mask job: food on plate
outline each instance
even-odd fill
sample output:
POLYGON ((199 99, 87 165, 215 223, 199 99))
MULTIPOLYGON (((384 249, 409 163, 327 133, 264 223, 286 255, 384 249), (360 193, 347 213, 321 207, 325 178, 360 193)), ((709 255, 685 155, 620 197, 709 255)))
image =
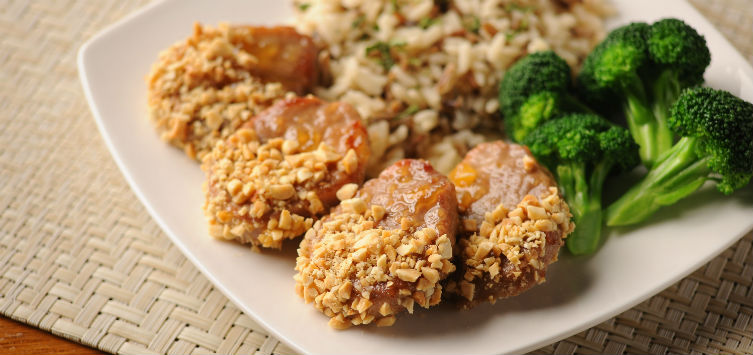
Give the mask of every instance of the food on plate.
POLYGON ((251 56, 254 63, 246 68, 251 74, 266 82, 280 82, 283 87, 300 95, 309 93, 317 83, 318 73, 317 61, 318 51, 311 37, 298 33, 294 28, 286 26, 267 27, 257 26, 232 26, 227 34, 229 42, 236 45, 239 52, 246 52, 251 56))
POLYGON ((202 167, 207 173, 205 213, 208 219, 210 235, 222 239, 230 239, 268 248, 280 248, 283 240, 299 236, 311 227, 316 217, 325 214, 331 206, 338 204, 338 190, 352 188, 363 182, 366 165, 370 153, 367 133, 359 115, 350 105, 343 103, 327 103, 315 97, 284 99, 254 117, 226 140, 218 142, 212 152, 205 157, 202 167))
POLYGON ((469 308, 479 303, 488 301, 494 303, 496 299, 514 296, 544 281, 548 265, 556 260, 563 241, 574 228, 568 206, 558 193, 557 185, 550 173, 536 161, 527 148, 519 145, 498 141, 479 145, 470 151, 461 163, 452 170, 449 177, 456 188, 458 204, 461 221, 455 257, 458 270, 448 286, 448 291, 457 295, 462 307, 469 308))
POLYGON ((538 160, 553 172, 573 215, 574 222, 577 227, 567 240, 568 250, 575 255, 592 253, 598 248, 601 236, 602 218, 602 194, 605 181, 609 174, 629 171, 639 164, 638 147, 627 129, 612 124, 596 114, 570 114, 545 123, 529 134, 524 141, 538 160))
POLYGON ((668 111, 683 89, 703 83, 703 75, 710 62, 710 53, 703 36, 699 35, 694 29, 678 19, 663 19, 651 25, 639 22, 629 24, 614 30, 588 56, 578 77, 579 89, 584 99, 598 108, 608 108, 621 107, 631 133, 640 147, 640 157, 646 167, 651 168, 674 143, 674 135, 667 123, 668 111))
POLYGON ((376 176, 383 168, 404 157, 419 157, 429 160, 437 170, 446 174, 457 164, 471 147, 486 140, 500 138, 496 128, 499 121, 498 86, 505 70, 519 58, 529 53, 552 49, 574 68, 605 35, 603 19, 614 12, 608 2, 603 0, 573 1, 503 0, 499 1, 465 0, 442 1, 430 0, 360 0, 340 1, 318 0, 294 0, 297 10, 295 23, 299 31, 320 39, 323 49, 320 55, 322 69, 332 77, 332 81, 323 83, 314 90, 315 94, 327 100, 339 100, 352 104, 367 121, 373 153, 368 172, 370 176, 376 176))
POLYGON ((648 90, 652 96, 652 109, 658 122, 666 122, 671 108, 683 89, 699 85, 704 82, 703 75, 710 64, 711 56, 704 37, 693 28, 681 20, 673 18, 666 18, 653 23, 648 34, 648 51, 653 72, 656 77, 648 83, 648 90))
MULTIPOLYGON (((748 184, 753 170, 753 106, 729 93, 708 88, 699 88, 711 56, 704 37, 680 19, 666 18, 650 24, 635 22, 615 29, 589 54, 577 79, 578 89, 584 100, 600 111, 610 107, 621 107, 631 134, 640 148, 640 157, 648 172, 641 181, 608 207, 606 221, 608 226, 622 226, 642 222, 663 206, 671 205, 700 188, 706 181, 714 181, 721 192, 728 194, 748 184)), ((568 242, 568 246, 575 241, 583 224, 577 221, 577 207, 571 203, 579 229, 568 242)))
POLYGON ((607 224, 611 226, 628 225, 638 223, 646 219, 662 207, 673 204, 697 190, 708 181, 713 181, 721 192, 728 194, 748 184, 753 174, 753 105, 725 91, 708 88, 695 88, 685 90, 674 104, 668 119, 669 128, 680 138, 655 164, 641 181, 633 187, 607 209, 607 224))
POLYGON ((204 210, 212 237, 268 248, 281 248, 284 241, 304 235, 298 250, 294 276, 297 294, 329 317, 329 325, 337 330, 360 324, 393 325, 400 314, 437 305, 445 296, 464 308, 515 296, 545 281, 548 267, 556 261, 563 244, 575 255, 594 253, 600 243, 603 216, 602 191, 610 174, 629 171, 642 162, 649 170, 646 177, 607 209, 607 225, 626 225, 642 222, 662 206, 674 204, 711 179, 725 195, 747 184, 753 174, 753 105, 722 91, 698 88, 711 59, 704 37, 679 19, 665 19, 649 24, 637 22, 616 29, 591 51, 605 35, 602 22, 612 9, 602 0, 576 1, 296 0, 298 29, 220 24, 216 29, 195 24, 193 36, 163 51, 148 77, 150 115, 163 139, 200 161, 206 174, 204 210), (614 113, 616 107, 625 116, 628 128, 612 124, 597 114, 614 113), (525 146, 497 140, 501 114, 508 138, 525 146), (573 75, 584 62, 574 86, 573 75), (377 176, 362 185, 366 176, 377 176))
POLYGON ((572 74, 569 66, 566 61, 552 51, 543 51, 530 54, 513 64, 505 74, 500 84, 499 94, 500 110, 504 118, 505 129, 508 137, 517 142, 522 142, 529 133, 543 123, 569 112, 590 112, 591 110, 582 103, 573 94, 572 74))
POLYGON ((388 326, 394 323, 398 314, 404 312, 413 313, 415 305, 427 308, 439 303, 442 295, 441 282, 456 268, 451 261, 457 223, 457 201, 452 183, 424 160, 401 160, 386 169, 376 178, 369 181, 350 198, 350 192, 340 204, 308 230, 299 248, 296 266, 296 291, 307 303, 313 302, 314 306, 330 318, 329 325, 338 330, 354 325, 374 323, 379 326, 388 326))
POLYGON ((161 53, 147 79, 150 117, 163 139, 173 145, 184 150, 189 157, 200 160, 210 152, 216 142, 226 138, 253 116, 282 97, 306 93, 316 84, 317 72, 316 58, 318 53, 311 38, 300 34, 290 27, 275 27, 231 26, 223 23, 218 28, 207 27, 196 24, 192 36, 175 44, 161 53))

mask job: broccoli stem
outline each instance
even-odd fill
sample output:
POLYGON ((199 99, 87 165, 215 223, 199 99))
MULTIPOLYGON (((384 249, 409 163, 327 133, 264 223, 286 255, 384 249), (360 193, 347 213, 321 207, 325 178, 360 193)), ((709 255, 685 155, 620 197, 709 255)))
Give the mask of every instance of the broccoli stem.
POLYGON ((576 226, 574 231, 570 234, 566 240, 566 245, 569 251, 575 255, 581 255, 590 254, 596 251, 600 241, 602 222, 602 212, 600 201, 592 203, 586 206, 587 210, 583 211, 581 215, 574 217, 576 226))
POLYGON ((669 150, 662 155, 655 165, 643 179, 620 198, 609 206, 606 211, 607 226, 624 226, 642 222, 663 206, 670 205, 698 190, 709 178, 711 171, 708 165, 708 157, 697 155, 696 150, 698 143, 697 138, 683 137, 669 150))
POLYGON ((566 244, 569 251, 575 255, 581 255, 593 253, 600 244, 602 223, 602 205, 601 200, 603 183, 611 168, 611 164, 600 163, 593 170, 590 180, 586 179, 585 168, 582 164, 574 164, 566 166, 559 166, 557 170, 559 176, 567 182, 568 186, 562 186, 564 195, 571 209, 576 227, 567 239, 566 244))
POLYGON ((653 96, 652 110, 657 123, 656 141, 657 145, 657 156, 660 156, 671 148, 674 142, 674 135, 668 125, 668 121, 671 107, 680 95, 682 91, 682 86, 680 82, 678 73, 674 70, 666 69, 654 81, 652 86, 653 96))
POLYGON ((585 173, 585 168, 583 164, 563 164, 557 166, 557 170, 558 182, 562 190, 562 192, 570 207, 571 211, 574 216, 580 216, 582 209, 586 204, 588 193, 588 184, 585 173))
MULTIPOLYGON (((658 135, 659 129, 658 122, 648 102, 646 94, 642 84, 639 79, 629 81, 631 84, 623 91, 626 98, 624 110, 629 129, 632 135, 639 147, 639 154, 643 163, 649 168, 653 166, 659 155, 661 141, 666 137, 660 139, 658 135)), ((671 147, 671 131, 669 143, 671 147)))

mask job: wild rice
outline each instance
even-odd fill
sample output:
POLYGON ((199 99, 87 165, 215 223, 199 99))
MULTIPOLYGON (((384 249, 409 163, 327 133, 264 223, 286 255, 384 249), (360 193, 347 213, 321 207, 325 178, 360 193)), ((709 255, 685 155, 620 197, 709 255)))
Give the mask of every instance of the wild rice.
POLYGON ((299 31, 312 35, 325 49, 320 55, 320 67, 331 80, 316 89, 315 93, 324 99, 345 101, 354 106, 367 121, 373 152, 368 174, 375 177, 381 169, 404 157, 421 157, 429 160, 440 171, 447 173, 473 145, 498 136, 499 118, 496 88, 505 71, 514 61, 530 52, 552 49, 575 67, 605 34, 602 20, 612 12, 612 7, 602 0, 294 0, 297 9, 296 24, 299 31))

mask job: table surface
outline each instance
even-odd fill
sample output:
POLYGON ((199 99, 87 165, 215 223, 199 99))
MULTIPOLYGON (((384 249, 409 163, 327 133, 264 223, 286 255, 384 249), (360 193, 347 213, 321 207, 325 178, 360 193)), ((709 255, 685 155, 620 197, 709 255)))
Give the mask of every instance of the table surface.
MULTIPOLYGON (((25 0, 0 0, 0 113, 0 313, 34 324, 35 328, 0 315, 0 354, 103 354, 99 351, 78 343, 90 344, 108 352, 156 353, 291 353, 289 349, 269 335, 216 291, 165 237, 131 193, 100 140, 82 96, 75 69, 75 52, 83 41, 147 1, 103 1, 29 2, 25 0), (68 165, 72 157, 79 163, 74 166, 68 165), (64 334, 75 342, 52 334, 64 334), (122 256, 122 263, 110 261, 122 256)), ((634 308, 577 335, 542 348, 537 353, 627 353, 708 352, 753 353, 753 235, 749 235, 685 279, 634 308)), ((750 40, 752 0, 691 0, 753 63, 753 44, 750 40)))
POLYGON ((106 354, 98 350, 61 338, 40 330, 4 317, 0 317, 0 355, 10 354, 21 355, 51 354, 68 355, 95 355, 106 354))

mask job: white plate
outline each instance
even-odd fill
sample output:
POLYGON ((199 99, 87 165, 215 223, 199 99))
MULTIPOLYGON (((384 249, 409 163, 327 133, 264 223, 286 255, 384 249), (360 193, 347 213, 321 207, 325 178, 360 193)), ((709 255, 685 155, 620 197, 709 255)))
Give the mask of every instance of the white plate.
MULTIPOLYGON (((621 233, 612 232, 603 248, 591 258, 573 258, 563 252, 561 260, 551 267, 547 283, 521 296, 464 312, 445 306, 402 318, 391 328, 355 327, 346 331, 334 331, 327 326, 327 318, 294 294, 294 242, 283 252, 255 253, 243 246, 209 238, 201 207, 203 202, 201 187, 204 177, 198 166, 181 152, 160 141, 147 118, 145 77, 160 50, 189 35, 194 20, 211 25, 223 21, 254 24, 276 24, 290 21, 291 11, 289 1, 240 0, 216 1, 194 0, 186 1, 168 0, 144 8, 91 39, 80 49, 78 61, 83 87, 102 135, 115 160, 138 197, 166 233, 185 254, 224 294, 278 338, 303 353, 410 353, 414 354, 491 353, 525 352, 581 331, 628 309, 672 284, 702 265, 729 246, 753 226, 753 190, 749 187, 728 198, 708 188, 662 212, 649 224, 621 233)), ((753 102, 753 70, 712 25, 684 1, 621 0, 616 2, 620 15, 610 23, 614 25, 636 20, 651 21, 671 15, 684 19, 707 37, 713 59, 706 76, 709 86, 728 90, 753 102)))

